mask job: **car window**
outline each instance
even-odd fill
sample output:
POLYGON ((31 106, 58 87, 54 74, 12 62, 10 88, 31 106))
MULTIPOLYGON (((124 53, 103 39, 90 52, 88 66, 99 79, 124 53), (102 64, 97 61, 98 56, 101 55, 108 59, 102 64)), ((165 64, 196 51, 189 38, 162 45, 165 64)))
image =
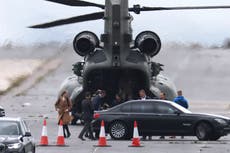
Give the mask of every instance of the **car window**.
POLYGON ((175 114, 175 110, 176 112, 175 108, 174 108, 170 105, 166 103, 156 103, 154 108, 154 112, 156 113, 165 114, 175 114))
POLYGON ((121 106, 121 111, 124 112, 131 112, 131 103, 127 103, 121 106))
POLYGON ((174 102, 170 104, 172 105, 172 106, 184 113, 190 114, 193 113, 189 110, 185 108, 174 102))
POLYGON ((20 133, 19 126, 17 122, 7 121, 1 121, 0 126, 0 135, 20 135, 20 133))
POLYGON ((131 106, 132 112, 139 113, 153 113, 154 108, 152 103, 147 102, 143 101, 139 101, 139 102, 132 103, 132 108, 131 106))

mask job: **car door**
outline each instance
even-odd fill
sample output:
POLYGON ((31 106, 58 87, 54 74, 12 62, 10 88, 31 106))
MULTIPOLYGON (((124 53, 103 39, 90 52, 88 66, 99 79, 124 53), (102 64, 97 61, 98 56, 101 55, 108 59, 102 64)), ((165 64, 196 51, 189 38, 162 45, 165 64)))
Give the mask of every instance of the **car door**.
POLYGON ((151 103, 147 101, 138 101, 131 104, 131 113, 130 118, 132 118, 132 121, 136 120, 138 124, 138 128, 140 135, 147 135, 152 133, 152 130, 157 130, 155 129, 158 127, 154 126, 152 128, 150 123, 154 121, 154 117, 156 121, 157 119, 157 114, 153 115, 153 105, 151 105, 151 103))
MULTIPOLYGON (((157 131, 154 131, 160 134, 169 135, 173 135, 182 134, 185 132, 183 126, 182 126, 184 121, 186 120, 186 117, 177 109, 171 105, 167 103, 161 102, 155 102, 154 107, 154 114, 157 114, 158 118, 157 120, 153 118, 154 122, 151 123, 157 123, 157 131)), ((152 126, 154 126, 153 124, 152 126)))
MULTIPOLYGON (((149 101, 141 101, 133 103, 132 104, 131 106, 132 118, 138 122, 138 128, 141 135, 143 134, 146 135, 159 135, 167 133, 167 131, 166 131, 169 125, 175 126, 176 123, 172 120, 178 119, 176 118, 176 114, 170 112, 166 113, 165 109, 166 110, 170 109, 163 104, 162 107, 160 102, 158 105, 158 102, 147 100, 149 101), (171 123, 169 124, 169 122, 173 122, 171 123)), ((171 127, 169 129, 173 128, 174 129, 176 128, 171 127)))

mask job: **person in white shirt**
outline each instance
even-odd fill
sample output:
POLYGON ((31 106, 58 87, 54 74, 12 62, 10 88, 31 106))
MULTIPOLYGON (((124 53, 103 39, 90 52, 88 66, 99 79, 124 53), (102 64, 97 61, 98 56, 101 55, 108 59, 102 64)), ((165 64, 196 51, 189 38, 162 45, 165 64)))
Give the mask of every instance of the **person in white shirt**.
POLYGON ((140 100, 143 100, 150 99, 150 97, 146 95, 146 93, 144 89, 140 89, 142 90, 139 90, 139 94, 140 100))
MULTIPOLYGON (((140 89, 142 90, 139 90, 139 98, 142 102, 143 99, 143 101, 147 99, 150 99, 150 97, 146 95, 146 93, 144 89, 140 89)), ((147 135, 146 137, 146 135, 143 135, 142 138, 144 140, 146 140, 147 135)), ((149 138, 149 140, 152 140, 152 136, 150 135, 148 136, 149 138)))

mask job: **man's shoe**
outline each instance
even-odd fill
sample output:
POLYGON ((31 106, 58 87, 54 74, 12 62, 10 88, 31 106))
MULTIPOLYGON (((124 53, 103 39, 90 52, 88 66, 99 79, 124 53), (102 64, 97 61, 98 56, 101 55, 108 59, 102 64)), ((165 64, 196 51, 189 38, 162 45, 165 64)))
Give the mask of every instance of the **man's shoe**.
POLYGON ((89 136, 86 132, 85 137, 89 137, 89 136))
POLYGON ((144 136, 140 139, 143 141, 146 141, 146 136, 144 136))
POLYGON ((92 140, 96 140, 96 138, 92 137, 94 138, 89 138, 92 140))
POLYGON ((83 141, 84 141, 86 140, 82 137, 77 137, 83 141))

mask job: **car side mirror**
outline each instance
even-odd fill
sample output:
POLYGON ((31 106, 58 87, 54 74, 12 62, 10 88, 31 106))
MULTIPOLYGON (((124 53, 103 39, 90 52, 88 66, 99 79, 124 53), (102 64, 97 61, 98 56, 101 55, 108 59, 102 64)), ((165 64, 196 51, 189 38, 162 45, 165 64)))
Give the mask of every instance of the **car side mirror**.
POLYGON ((20 136, 19 140, 22 142, 24 142, 24 139, 23 138, 25 137, 21 136, 20 136))
POLYGON ((24 136, 27 137, 28 137, 32 136, 30 132, 26 132, 24 136))

